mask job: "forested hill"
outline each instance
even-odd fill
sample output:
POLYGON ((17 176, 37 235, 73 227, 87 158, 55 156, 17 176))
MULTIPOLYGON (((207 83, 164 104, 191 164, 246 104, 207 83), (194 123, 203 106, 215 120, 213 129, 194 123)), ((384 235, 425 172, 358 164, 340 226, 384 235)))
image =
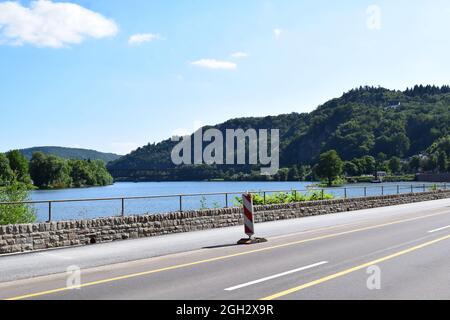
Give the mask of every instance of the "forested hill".
MULTIPOLYGON (((231 120, 213 127, 223 130, 227 129, 268 128, 280 129, 280 148, 281 166, 290 166, 300 164, 314 164, 321 153, 333 149, 337 150, 344 160, 349 160, 367 155, 376 156, 382 153, 389 157, 406 158, 424 152, 438 139, 450 134, 450 87, 418 86, 404 91, 395 91, 382 88, 366 87, 350 90, 341 97, 328 101, 309 114, 296 113, 260 118, 240 118, 231 120)), ((174 169, 170 156, 173 144, 169 139, 160 143, 147 145, 111 163, 107 166, 116 178, 152 180, 195 178, 211 177, 215 175, 219 177, 222 171, 227 171, 231 168, 227 166, 219 168, 205 166, 174 169), (188 174, 179 174, 183 171, 188 171, 188 174)), ((236 172, 250 168, 232 168, 236 172)))
POLYGON ((117 154, 109 153, 104 153, 93 150, 74 148, 57 147, 49 146, 43 147, 36 147, 25 149, 19 150, 29 161, 35 152, 41 152, 48 155, 54 155, 66 159, 85 160, 89 159, 94 160, 101 160, 107 163, 114 160, 116 160, 121 157, 117 154))

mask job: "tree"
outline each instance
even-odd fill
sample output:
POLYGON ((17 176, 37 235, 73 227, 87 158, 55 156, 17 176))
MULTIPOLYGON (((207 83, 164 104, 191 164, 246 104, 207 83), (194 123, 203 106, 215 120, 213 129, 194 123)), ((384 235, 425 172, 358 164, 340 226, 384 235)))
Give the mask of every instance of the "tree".
POLYGON ((430 154, 438 152, 443 151, 448 155, 450 155, 450 135, 449 137, 448 135, 441 138, 434 142, 430 148, 429 147, 428 151, 430 154))
POLYGON ((363 174, 373 174, 376 170, 376 161, 374 157, 370 156, 365 156, 360 159, 354 160, 358 165, 360 173, 363 174))
POLYGON ((433 154, 426 158, 424 158, 421 162, 421 167, 422 167, 427 171, 434 171, 437 169, 438 163, 437 155, 433 154))
POLYGON ((10 167, 9 161, 7 157, 2 153, 0 153, 0 186, 4 186, 10 184, 14 178, 14 174, 10 167))
POLYGON ((8 152, 7 151, 6 155, 9 161, 10 167, 13 172, 15 177, 18 182, 21 182, 27 185, 31 185, 31 180, 29 172, 29 165, 27 160, 22 153, 18 150, 13 150, 8 152))
POLYGON ((415 171, 415 173, 417 173, 421 167, 421 159, 418 155, 412 157, 409 163, 409 167, 410 169, 415 171))
POLYGON ((40 188, 48 184, 49 180, 49 179, 46 166, 47 157, 44 153, 40 152, 35 152, 32 156, 29 167, 30 167, 30 174, 33 181, 34 185, 40 188))
POLYGON ((441 172, 442 173, 447 171, 448 166, 448 162, 446 153, 444 151, 440 151, 438 154, 437 161, 437 165, 439 172, 441 172))
POLYGON ((113 184, 113 178, 106 168, 105 163, 101 160, 91 161, 91 165, 93 169, 95 177, 96 183, 96 184, 100 186, 104 186, 113 184))
MULTIPOLYGON (((35 210, 28 205, 24 204, 18 205, 0 205, 0 225, 16 224, 29 223, 35 222, 36 219, 35 210)), ((27 185, 20 183, 15 182, 12 184, 4 187, 0 187, 0 202, 21 202, 29 200, 27 185)))
POLYGON ((397 157, 392 157, 389 161, 389 162, 388 166, 390 171, 394 174, 399 173, 401 169, 401 160, 397 157))
POLYGON ((342 174, 343 164, 342 160, 338 154, 335 150, 331 150, 320 155, 319 161, 316 168, 316 174, 321 178, 327 179, 328 186, 332 186, 334 180, 342 174))
POLYGON ((287 181, 288 177, 289 169, 287 168, 281 168, 276 175, 277 175, 278 181, 287 181))
POLYGON ((298 171, 299 169, 299 180, 304 181, 312 178, 312 171, 311 166, 307 165, 300 165, 298 171))
POLYGON ((34 183, 37 187, 42 188, 61 188, 70 187, 71 183, 70 170, 69 166, 66 160, 55 156, 50 155, 46 155, 40 152, 36 152, 38 153, 33 154, 32 158, 30 162, 30 173, 34 183))
POLYGON ((298 181, 299 179, 299 172, 297 168, 297 166, 294 166, 290 168, 288 174, 288 180, 291 181, 298 181))
POLYGON ((112 177, 106 169, 104 162, 101 160, 92 161, 88 160, 69 160, 70 176, 72 180, 73 185, 77 187, 90 186, 103 186, 107 185, 112 184, 113 180, 112 177))
POLYGON ((357 176, 360 174, 359 170, 358 165, 351 161, 345 161, 344 164, 343 169, 344 173, 348 176, 357 176))
POLYGON ((72 179, 72 182, 75 187, 80 187, 92 185, 96 185, 96 181, 94 173, 91 169, 86 161, 80 160, 69 160, 70 171, 70 175, 72 179))

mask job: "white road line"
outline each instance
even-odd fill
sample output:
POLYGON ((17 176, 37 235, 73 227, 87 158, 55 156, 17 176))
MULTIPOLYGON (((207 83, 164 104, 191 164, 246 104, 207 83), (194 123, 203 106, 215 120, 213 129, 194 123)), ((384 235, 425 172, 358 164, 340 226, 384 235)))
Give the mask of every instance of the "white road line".
POLYGON ((429 233, 433 233, 447 229, 449 229, 450 227, 450 225, 440 228, 429 231, 427 232, 429 233))
POLYGON ((236 290, 256 284, 282 277, 288 275, 302 271, 303 271, 317 267, 328 263, 328 261, 323 261, 321 262, 303 267, 289 271, 278 274, 260 279, 232 287, 225 289, 225 291, 232 291, 236 290))

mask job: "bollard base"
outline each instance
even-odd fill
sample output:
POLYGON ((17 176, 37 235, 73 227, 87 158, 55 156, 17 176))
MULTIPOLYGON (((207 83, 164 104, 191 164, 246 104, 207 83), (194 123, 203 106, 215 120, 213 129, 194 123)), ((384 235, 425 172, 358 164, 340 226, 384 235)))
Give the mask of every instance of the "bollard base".
POLYGON ((244 238, 238 241, 237 244, 240 245, 248 245, 262 243, 268 242, 268 240, 264 238, 255 238, 251 237, 253 238, 244 238))

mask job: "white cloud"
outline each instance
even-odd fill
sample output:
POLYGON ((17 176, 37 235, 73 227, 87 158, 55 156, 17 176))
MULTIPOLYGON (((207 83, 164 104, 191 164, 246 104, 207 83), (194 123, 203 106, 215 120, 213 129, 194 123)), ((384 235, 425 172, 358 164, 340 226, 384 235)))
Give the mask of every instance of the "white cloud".
POLYGON ((231 57, 235 59, 243 59, 248 57, 250 55, 244 52, 236 52, 231 54, 231 57))
POLYGON ((132 45, 134 44, 135 45, 147 42, 149 42, 160 39, 160 36, 153 34, 148 33, 144 34, 135 34, 130 37, 128 43, 132 45))
POLYGON ((279 39, 281 37, 283 30, 278 28, 276 29, 274 29, 273 32, 276 39, 279 39))
POLYGON ((222 70, 233 70, 237 69, 237 64, 233 62, 225 61, 221 61, 213 59, 202 59, 191 63, 192 65, 209 69, 213 69, 217 70, 221 69, 222 70))
POLYGON ((59 48, 71 44, 79 44, 86 38, 93 38, 97 39, 116 35, 118 31, 118 27, 114 21, 74 3, 64 2, 55 3, 48 0, 38 0, 31 2, 29 7, 24 7, 18 2, 7 1, 0 4, 0 43, 15 45, 31 44, 40 47, 44 47, 59 48))

